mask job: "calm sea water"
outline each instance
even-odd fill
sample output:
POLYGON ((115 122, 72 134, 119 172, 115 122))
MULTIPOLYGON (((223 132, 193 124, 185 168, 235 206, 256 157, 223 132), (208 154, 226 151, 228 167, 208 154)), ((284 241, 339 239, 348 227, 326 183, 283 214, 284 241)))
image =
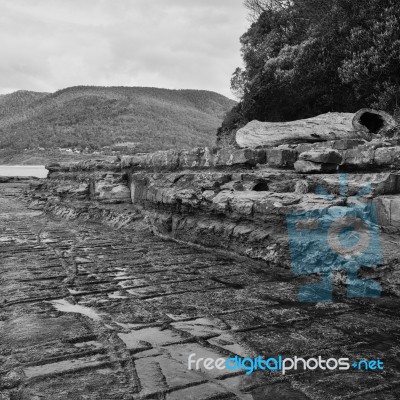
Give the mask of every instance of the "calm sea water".
POLYGON ((33 166, 29 165, 23 166, 19 166, 11 165, 13 166, 5 165, 0 165, 0 176, 19 176, 23 177, 32 176, 40 178, 45 178, 48 172, 44 166, 33 166))

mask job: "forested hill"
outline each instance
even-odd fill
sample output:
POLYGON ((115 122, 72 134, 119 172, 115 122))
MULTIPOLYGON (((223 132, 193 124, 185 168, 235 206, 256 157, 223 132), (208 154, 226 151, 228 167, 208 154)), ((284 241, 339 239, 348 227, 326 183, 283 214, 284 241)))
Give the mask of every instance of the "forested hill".
POLYGON ((42 93, 22 91, 0 96, 0 149, 20 150, 24 149, 66 147, 78 147, 94 149, 126 142, 135 143, 137 151, 151 151, 175 147, 182 148, 213 144, 216 131, 227 111, 235 105, 234 101, 214 92, 193 90, 175 90, 135 87, 84 87, 70 87, 53 93, 42 93))

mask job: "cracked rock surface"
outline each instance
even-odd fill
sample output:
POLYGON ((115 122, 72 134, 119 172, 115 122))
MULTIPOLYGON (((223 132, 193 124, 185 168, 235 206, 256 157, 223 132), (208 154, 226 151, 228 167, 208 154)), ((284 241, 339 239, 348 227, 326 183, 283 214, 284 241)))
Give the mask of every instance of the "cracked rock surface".
MULTIPOLYGON (((396 399, 400 398, 399 329, 400 323, 398 290, 394 287, 377 299, 354 300, 346 298, 343 287, 337 281, 334 303, 298 303, 298 288, 314 278, 295 276, 288 270, 230 253, 202 248, 163 239, 152 234, 143 221, 137 221, 134 229, 116 229, 104 224, 57 219, 27 206, 21 195, 28 183, 12 182, 0 186, 0 391, 2 399, 34 400, 105 399, 342 399, 396 399), (384 371, 292 371, 284 376, 278 371, 270 372, 260 371, 246 376, 244 371, 188 370, 188 356, 193 353, 200 357, 261 356, 314 357, 348 357, 352 360, 381 359, 385 364, 384 371)), ((383 242, 385 256, 392 262, 384 267, 391 270, 390 278, 397 274, 398 236, 383 242)))

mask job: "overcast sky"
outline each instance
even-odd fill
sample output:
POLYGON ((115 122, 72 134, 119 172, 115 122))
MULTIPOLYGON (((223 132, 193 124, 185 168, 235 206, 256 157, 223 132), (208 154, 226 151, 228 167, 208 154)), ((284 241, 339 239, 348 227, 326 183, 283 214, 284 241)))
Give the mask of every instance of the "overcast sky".
POLYGON ((241 64, 239 39, 249 25, 246 9, 242 6, 242 0, 0 0, 0 93, 7 93, 21 89, 50 92, 74 85, 114 85, 204 89, 216 91, 232 98, 229 86, 230 78, 235 68, 241 64))

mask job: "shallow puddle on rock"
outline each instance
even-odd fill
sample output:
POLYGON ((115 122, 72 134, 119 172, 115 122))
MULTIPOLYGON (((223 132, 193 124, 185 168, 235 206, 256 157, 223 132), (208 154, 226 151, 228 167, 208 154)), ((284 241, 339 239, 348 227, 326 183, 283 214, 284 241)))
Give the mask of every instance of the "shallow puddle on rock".
POLYGON ((142 324, 125 323, 115 322, 114 320, 115 324, 116 324, 122 327, 127 330, 130 330, 139 328, 144 325, 142 324))
POLYGON ((166 315, 170 318, 175 321, 179 321, 189 319, 190 317, 190 315, 186 314, 179 314, 181 315, 176 314, 166 313, 166 315))
POLYGON ((53 375, 53 374, 65 372, 79 368, 86 367, 94 367, 100 364, 99 356, 92 357, 87 357, 79 359, 67 360, 48 364, 36 366, 31 366, 24 369, 24 373, 28 379, 30 378, 47 375, 53 375))
POLYGON ((64 299, 60 299, 62 300, 57 300, 49 301, 58 311, 70 313, 76 313, 84 315, 92 319, 93 320, 97 321, 101 320, 101 318, 99 314, 94 310, 88 307, 83 306, 79 305, 74 305, 70 303, 66 300, 64 299))
POLYGON ((229 351, 234 354, 243 357, 252 357, 252 354, 250 354, 250 351, 243 346, 236 342, 234 337, 230 334, 226 333, 217 337, 209 339, 208 342, 211 344, 219 347, 229 351))
POLYGON ((165 330, 161 330, 157 327, 146 328, 132 331, 128 333, 119 333, 118 335, 124 342, 128 349, 134 349, 146 347, 143 343, 149 343, 153 347, 182 342, 185 339, 177 333, 167 329, 165 330))
POLYGON ((114 293, 109 293, 108 296, 110 299, 126 299, 129 297, 119 294, 121 292, 112 292, 114 293))
POLYGON ((177 322, 170 324, 175 328, 187 332, 194 336, 201 338, 206 338, 212 336, 216 336, 207 341, 212 345, 214 345, 229 351, 234 354, 244 357, 250 356, 248 350, 236 342, 234 336, 218 326, 219 321, 206 318, 199 318, 194 320, 177 322))
POLYGON ((223 331, 215 325, 217 324, 210 319, 204 318, 197 318, 199 319, 188 321, 177 322, 170 324, 175 328, 187 332, 194 336, 199 337, 208 337, 212 335, 220 335, 223 331))
POLYGON ((117 284, 117 285, 122 287, 123 288, 135 286, 142 286, 146 284, 146 281, 139 279, 130 279, 128 276, 126 279, 120 278, 115 278, 116 280, 120 280, 119 281, 117 284))
POLYGON ((179 362, 188 370, 188 362, 189 356, 193 354, 193 360, 199 360, 198 365, 192 364, 192 371, 205 374, 205 375, 214 379, 223 376, 227 376, 238 373, 237 369, 232 371, 225 367, 222 369, 215 368, 210 370, 205 369, 201 361, 203 361, 208 358, 215 360, 222 358, 226 359, 228 358, 225 354, 221 353, 214 349, 205 347, 197 343, 186 343, 182 344, 178 344, 162 348, 167 352, 170 357, 179 362))
POLYGON ((104 347, 103 346, 100 342, 94 341, 87 341, 89 342, 85 342, 75 343, 74 346, 79 348, 83 348, 89 346, 95 347, 96 349, 104 347))

